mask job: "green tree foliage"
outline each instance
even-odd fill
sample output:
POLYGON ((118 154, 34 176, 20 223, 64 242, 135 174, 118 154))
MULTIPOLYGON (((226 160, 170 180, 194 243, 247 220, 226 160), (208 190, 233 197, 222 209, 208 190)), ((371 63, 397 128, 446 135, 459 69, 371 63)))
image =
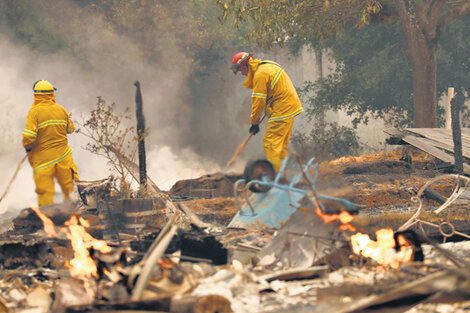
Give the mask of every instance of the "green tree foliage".
POLYGON ((244 34, 249 38, 255 39, 262 46, 269 47, 274 43, 283 44, 289 37, 298 36, 305 38, 311 38, 313 33, 318 38, 325 37, 333 32, 341 29, 349 22, 354 21, 368 23, 370 13, 378 12, 382 5, 376 0, 308 0, 247 0, 243 1, 233 0, 214 0, 221 7, 223 20, 232 19, 235 28, 249 21, 253 26, 251 30, 244 34))
POLYGON ((201 50, 211 47, 215 48, 234 43, 242 39, 241 35, 235 30, 228 26, 221 27, 216 18, 218 12, 216 6, 208 1, 198 0, 130 0, 126 1, 116 0, 74 0, 81 3, 85 10, 97 12, 102 15, 109 26, 120 34, 139 44, 150 57, 166 57, 165 53, 169 51, 168 47, 180 47, 191 56, 201 50))
POLYGON ((459 94, 470 98, 470 81, 469 77, 470 69, 470 14, 449 25, 444 31, 440 40, 440 48, 438 51, 438 62, 437 66, 438 76, 437 85, 438 93, 441 94, 446 91, 448 87, 454 87, 459 94))
MULTIPOLYGON (((329 109, 343 110, 354 117, 354 123, 367 122, 369 112, 374 116, 388 119, 390 123, 396 126, 410 126, 413 120, 412 75, 405 53, 406 49, 406 40, 399 24, 395 23, 388 26, 378 24, 356 30, 348 28, 323 42, 323 47, 329 48, 330 54, 336 64, 336 69, 334 73, 316 82, 308 82, 302 90, 304 103, 308 103, 308 112, 313 115, 321 115, 329 109)), ((438 97, 445 96, 448 87, 454 87, 462 95, 468 95, 470 88, 470 80, 468 80, 470 44, 467 39, 470 34, 470 16, 466 16, 452 24, 443 33, 440 47, 437 56, 438 72, 437 83, 438 97)))
POLYGON ((405 52, 406 41, 398 23, 387 28, 383 25, 376 25, 355 30, 346 28, 345 31, 331 37, 322 44, 330 50, 329 56, 334 60, 336 67, 334 73, 315 82, 308 82, 302 90, 304 102, 308 104, 308 112, 313 115, 320 115, 329 110, 342 110, 353 117, 354 126, 361 122, 367 123, 369 116, 385 118, 396 117, 399 124, 409 124, 412 112, 412 87, 411 70, 406 59, 405 52))
POLYGON ((165 58, 171 59, 176 48, 189 58, 196 58, 212 48, 218 48, 243 42, 243 37, 240 32, 229 25, 221 25, 217 19, 219 11, 217 7, 213 2, 201 0, 60 0, 51 5, 51 0, 0 0, 0 27, 13 39, 24 43, 39 53, 45 53, 64 52, 86 64, 88 54, 93 53, 88 50, 90 33, 108 30, 116 34, 130 43, 139 47, 147 61, 156 63, 165 58), (86 25, 91 21, 99 21, 96 25, 86 25), (100 23, 106 29, 96 29, 100 23))
POLYGON ((450 23, 470 13, 470 2, 466 0, 422 0, 418 1, 400 0, 339 0, 335 1, 323 0, 249 0, 245 1, 227 0, 216 0, 223 13, 223 18, 233 17, 236 26, 240 21, 250 20, 255 26, 253 32, 248 32, 247 36, 254 38, 261 44, 268 46, 274 43, 283 43, 287 38, 298 37, 302 40, 307 40, 312 37, 321 39, 346 27, 353 21, 357 21, 356 29, 370 22, 389 23, 390 20, 399 19, 406 39, 406 56, 411 65, 413 86, 413 116, 415 127, 435 127, 437 123, 437 112, 436 55, 438 46, 442 33, 450 23))
POLYGON ((47 7, 45 1, 9 0, 2 0, 0 3, 0 11, 1 13, 0 24, 5 32, 13 38, 22 42, 28 43, 31 48, 35 50, 40 50, 43 52, 51 52, 66 48, 66 33, 61 33, 57 27, 57 22, 51 15, 45 14, 47 7))
POLYGON ((359 139, 354 129, 348 127, 342 126, 335 122, 328 122, 321 116, 314 118, 313 124, 314 126, 310 133, 306 134, 297 132, 292 136, 291 145, 303 161, 307 161, 313 157, 318 161, 332 160, 347 155, 359 155, 361 152, 361 148, 359 143, 359 139))

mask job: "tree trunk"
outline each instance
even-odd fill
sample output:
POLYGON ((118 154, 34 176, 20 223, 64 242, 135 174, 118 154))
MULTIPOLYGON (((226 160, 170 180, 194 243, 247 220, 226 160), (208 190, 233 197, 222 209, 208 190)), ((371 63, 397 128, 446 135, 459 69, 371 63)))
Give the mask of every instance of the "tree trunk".
POLYGON ((437 89, 436 85, 437 53, 437 38, 428 38, 423 31, 424 27, 419 21, 417 17, 420 12, 417 12, 420 8, 418 4, 405 0, 395 0, 397 8, 407 41, 408 45, 407 56, 412 66, 413 74, 413 90, 414 112, 414 127, 419 128, 432 128, 437 127, 437 89))
POLYGON ((419 40, 413 43, 412 44, 413 48, 409 50, 409 58, 412 64, 413 69, 414 111, 414 127, 431 128, 437 127, 437 91, 436 83, 437 75, 436 71, 437 65, 437 61, 436 57, 437 53, 437 47, 432 47, 430 43, 419 40))

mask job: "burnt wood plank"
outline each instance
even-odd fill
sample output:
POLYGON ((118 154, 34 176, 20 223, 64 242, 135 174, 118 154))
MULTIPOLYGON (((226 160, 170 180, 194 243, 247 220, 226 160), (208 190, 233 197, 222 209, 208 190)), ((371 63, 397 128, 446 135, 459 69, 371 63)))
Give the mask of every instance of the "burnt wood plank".
MULTIPOLYGON (((417 137, 423 142, 441 149, 443 149, 452 153, 453 153, 453 145, 447 143, 441 142, 431 139, 423 137, 421 138, 417 137)), ((463 149, 463 153, 464 157, 469 158, 470 158, 470 147, 465 149, 463 149)))
MULTIPOLYGON (((438 148, 427 143, 421 138, 411 135, 407 135, 402 139, 406 142, 414 146, 419 149, 424 151, 445 162, 454 163, 454 158, 453 156, 438 148)), ((464 173, 470 174, 470 166, 465 163, 464 166, 464 173)))
MULTIPOLYGON (((432 139, 445 142, 447 141, 452 143, 452 133, 451 129, 435 128, 407 128, 406 131, 414 133, 432 139)), ((462 139, 466 145, 470 146, 470 128, 462 128, 462 139)))

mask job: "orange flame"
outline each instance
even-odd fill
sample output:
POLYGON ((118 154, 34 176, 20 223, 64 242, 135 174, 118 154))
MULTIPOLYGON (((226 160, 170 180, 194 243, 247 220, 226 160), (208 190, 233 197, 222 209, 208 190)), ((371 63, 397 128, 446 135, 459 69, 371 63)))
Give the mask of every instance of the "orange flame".
POLYGON ((83 227, 88 228, 91 226, 89 222, 84 218, 80 216, 79 219, 80 223, 83 227))
MULTIPOLYGON (((399 269, 402 263, 411 263, 413 256, 413 248, 409 242, 401 235, 397 238, 400 247, 400 251, 396 251, 395 246, 394 233, 391 228, 377 230, 376 233, 377 241, 373 241, 367 234, 357 233, 351 236, 351 242, 354 253, 373 259, 379 264, 376 268, 377 271, 384 271, 389 268, 399 269)), ((318 204, 315 212, 323 221, 326 224, 336 221, 341 221, 340 230, 347 230, 351 232, 355 232, 358 229, 349 223, 354 219, 352 215, 343 209, 342 208, 340 214, 324 214, 319 205, 318 204)))
POLYGON ((107 244, 104 240, 100 240, 96 239, 87 232, 84 228, 90 226, 89 222, 85 219, 81 217, 77 218, 77 215, 72 215, 70 219, 64 223, 66 225, 75 232, 80 235, 79 237, 84 241, 87 249, 93 247, 94 249, 106 254, 112 252, 112 249, 107 244))
MULTIPOLYGON (((85 227, 90 227, 90 224, 85 218, 72 215, 70 219, 64 223, 67 227, 60 227, 60 231, 66 235, 71 242, 74 253, 74 258, 66 263, 66 265, 69 269, 72 276, 84 280, 86 287, 88 283, 83 279, 92 277, 96 278, 98 277, 96 264, 90 256, 88 249, 92 247, 96 250, 106 254, 112 252, 112 248, 107 245, 105 241, 96 239, 85 230, 85 227)), ((59 237, 55 230, 55 225, 46 215, 42 213, 36 205, 32 205, 31 208, 43 222, 45 232, 47 233, 49 237, 59 237)))
POLYGON ((337 220, 341 222, 342 223, 339 227, 340 230, 348 230, 352 232, 357 230, 356 229, 353 225, 349 223, 353 220, 353 216, 342 208, 341 211, 339 214, 324 214, 318 205, 315 211, 316 215, 320 217, 324 222, 326 224, 337 220))
POLYGON ((377 241, 372 240, 367 234, 358 233, 351 236, 351 242, 354 253, 373 259, 380 265, 377 269, 382 270, 385 268, 390 267, 395 269, 399 269, 402 263, 409 263, 412 261, 413 251, 412 247, 408 244, 407 246, 401 246, 400 251, 396 252, 395 247, 394 232, 390 227, 385 229, 381 229, 376 232, 377 241))
POLYGON ((72 215, 70 219, 64 224, 68 226, 68 231, 66 232, 67 238, 71 241, 74 252, 74 257, 70 262, 70 272, 73 277, 81 278, 98 277, 96 264, 90 256, 88 249, 92 247, 97 250, 103 253, 109 253, 113 250, 107 245, 105 241, 96 239, 85 230, 85 226, 89 226, 89 223, 85 219, 72 215))
POLYGON ((31 205, 31 208, 42 221, 44 230, 50 239, 51 238, 58 237, 58 235, 56 231, 55 230, 55 226, 51 219, 41 212, 38 206, 36 205, 31 205))

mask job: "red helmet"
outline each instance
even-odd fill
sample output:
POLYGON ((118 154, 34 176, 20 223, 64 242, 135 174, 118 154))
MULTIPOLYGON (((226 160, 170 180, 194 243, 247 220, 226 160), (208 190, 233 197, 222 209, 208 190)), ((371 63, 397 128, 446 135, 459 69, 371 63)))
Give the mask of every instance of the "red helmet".
POLYGON ((245 64, 253 55, 246 52, 239 52, 235 54, 232 59, 232 63, 231 68, 235 75, 237 73, 241 66, 245 64))

